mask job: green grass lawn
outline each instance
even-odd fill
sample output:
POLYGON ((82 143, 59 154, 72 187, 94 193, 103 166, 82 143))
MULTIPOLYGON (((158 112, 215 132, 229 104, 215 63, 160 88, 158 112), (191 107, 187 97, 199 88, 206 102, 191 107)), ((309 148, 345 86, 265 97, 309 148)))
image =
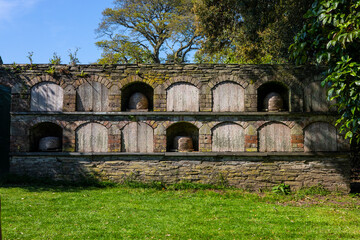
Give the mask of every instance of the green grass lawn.
POLYGON ((239 190, 160 190, 145 188, 120 187, 107 188, 23 187, 0 187, 0 191, 2 202, 2 230, 4 239, 340 239, 360 239, 360 197, 332 195, 320 196, 309 196, 298 194, 280 196, 269 193, 261 194, 249 193, 239 190))

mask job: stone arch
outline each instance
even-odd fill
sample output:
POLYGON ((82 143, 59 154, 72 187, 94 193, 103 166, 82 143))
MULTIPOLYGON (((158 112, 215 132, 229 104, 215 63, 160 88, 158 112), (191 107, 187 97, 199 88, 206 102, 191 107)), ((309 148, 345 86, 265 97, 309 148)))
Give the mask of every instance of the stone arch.
POLYGON ((126 124, 122 130, 122 141, 121 139, 122 147, 122 151, 125 152, 153 152, 154 144, 154 129, 148 124, 144 122, 128 122, 130 123, 126 124))
POLYGON ((234 122, 223 122, 218 124, 212 128, 212 151, 217 152, 228 152, 226 151, 235 152, 241 152, 245 150, 245 133, 244 128, 240 125, 234 122))
POLYGON ((48 150, 45 151, 61 151, 62 149, 63 133, 63 126, 54 122, 55 121, 48 121, 44 122, 38 122, 30 127, 29 130, 29 141, 30 145, 29 151, 34 152, 40 151, 40 147, 39 145, 42 140, 42 139, 51 137, 56 139, 50 139, 50 141, 52 141, 56 144, 52 146, 50 145, 48 150), (54 146, 56 145, 57 147, 54 146))
POLYGON ((199 111, 200 106, 199 102, 200 96, 200 92, 198 88, 194 84, 186 82, 176 82, 167 88, 166 93, 166 97, 167 111, 184 112, 195 112, 199 111))
POLYGON ((281 122, 268 122, 264 124, 258 129, 259 148, 259 152, 287 152, 291 151, 291 131, 290 127, 285 124, 281 122))
POLYGON ((329 151, 337 151, 337 129, 331 123, 318 121, 317 122, 313 122, 307 125, 304 129, 304 152, 329 151))
POLYGON ((212 106, 213 112, 241 112, 245 110, 245 90, 242 85, 236 82, 232 81, 223 81, 216 84, 212 89, 212 106))
POLYGON ((83 84, 87 82, 97 82, 102 84, 108 88, 109 90, 112 85, 111 81, 108 79, 101 76, 95 75, 91 75, 86 77, 80 78, 79 78, 74 82, 74 86, 76 89, 83 84))
POLYGON ((164 88, 167 89, 172 85, 175 83, 184 82, 184 83, 188 83, 193 85, 199 89, 201 88, 202 84, 202 82, 196 78, 189 76, 175 76, 177 77, 173 77, 163 83, 164 88))
POLYGON ((174 148, 174 140, 176 136, 184 136, 191 137, 193 144, 194 151, 198 151, 199 149, 199 129, 195 124, 188 122, 177 122, 170 125, 166 128, 166 136, 167 144, 166 149, 168 152, 172 151, 176 151, 174 148))
POLYGON ((107 152, 108 150, 108 129, 103 125, 99 123, 92 122, 88 122, 79 126, 76 130, 76 151, 79 152, 107 152))
POLYGON ((3 173, 8 171, 9 165, 8 158, 9 160, 10 142, 10 118, 11 98, 11 94, 12 88, 11 90, 10 84, 4 85, 1 82, 0 87, 0 175, 3 173))
POLYGON ((40 82, 32 86, 31 91, 30 110, 33 111, 62 111, 63 109, 64 90, 61 86, 53 82, 49 82, 45 81, 47 82, 40 82))
POLYGON ((224 82, 233 82, 238 84, 243 88, 245 89, 249 84, 248 82, 238 76, 234 75, 223 75, 219 76, 210 80, 208 84, 211 89, 215 87, 218 84, 224 82))
POLYGON ((64 81, 61 81, 61 78, 56 78, 52 76, 47 74, 48 75, 43 75, 32 78, 27 80, 27 83, 30 88, 37 84, 44 82, 51 82, 56 84, 62 87, 64 87, 65 83, 64 81))
POLYGON ((127 86, 133 83, 140 82, 148 85, 154 89, 158 86, 159 86, 159 84, 158 82, 153 80, 150 78, 143 78, 137 75, 131 75, 127 77, 126 78, 121 80, 119 84, 119 89, 122 89, 127 86))

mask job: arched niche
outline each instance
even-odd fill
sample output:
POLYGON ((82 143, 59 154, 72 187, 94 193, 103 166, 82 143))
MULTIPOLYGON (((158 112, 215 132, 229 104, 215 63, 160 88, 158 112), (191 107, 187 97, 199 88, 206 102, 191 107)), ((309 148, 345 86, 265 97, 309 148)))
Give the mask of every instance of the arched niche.
POLYGON ((195 86, 191 84, 183 82, 179 82, 171 85, 167 90, 167 111, 183 112, 184 111, 191 112, 195 112, 199 111, 199 89, 195 86))
POLYGON ((125 152, 153 152, 153 147, 154 143, 153 141, 154 137, 154 133, 153 128, 145 123, 139 122, 131 122, 124 127, 122 131, 122 151, 125 152))
POLYGON ((31 152, 46 151, 62 151, 62 147, 63 129, 58 125, 54 123, 48 122, 45 122, 37 124, 36 125, 30 128, 29 135, 30 150, 31 152), (40 145, 41 141, 43 146, 48 144, 48 149, 44 150, 40 145))
POLYGON ((265 125, 261 127, 258 133, 259 137, 259 151, 262 152, 287 152, 291 151, 291 131, 289 127, 281 123, 272 122, 265 125))
POLYGON ((330 124, 326 122, 316 122, 307 126, 304 130, 304 150, 305 152, 328 151, 337 151, 337 131, 335 127, 330 124))
POLYGON ((314 112, 312 111, 319 112, 325 112, 331 110, 330 107, 332 103, 335 103, 335 101, 331 101, 331 102, 327 100, 327 91, 326 87, 322 87, 320 82, 312 82, 306 86, 304 90, 305 110, 307 112, 314 112))
POLYGON ((0 175, 8 171, 9 165, 9 161, 8 163, 9 158, 10 140, 10 116, 11 94, 11 88, 3 85, 0 85, 0 175))
POLYGON ((130 100, 131 96, 136 93, 140 93, 144 95, 147 99, 148 103, 148 111, 153 111, 153 101, 154 91, 152 87, 145 83, 141 82, 134 82, 122 88, 121 93, 121 111, 136 111, 131 109, 130 104, 130 100))
POLYGON ((63 109, 63 88, 60 86, 54 83, 50 82, 42 82, 37 84, 31 88, 31 102, 30 107, 31 111, 62 111, 63 109))
POLYGON ((97 112, 104 112, 108 111, 108 88, 104 85, 98 82, 92 81, 88 81, 79 86, 76 93, 76 110, 78 111, 97 112))
POLYGON ((199 148, 199 129, 194 125, 190 123, 184 122, 180 122, 172 125, 168 128, 167 128, 166 132, 167 146, 166 145, 167 152, 176 151, 175 149, 174 142, 175 138, 179 136, 184 136, 191 137, 193 144, 193 150, 198 152, 199 148))
POLYGON ((216 125, 212 130, 212 151, 215 152, 225 152, 229 151, 232 152, 243 151, 245 150, 244 137, 244 130, 240 125, 230 122, 226 122, 216 125))
POLYGON ((264 105, 264 101, 269 94, 271 93, 275 93, 279 94, 282 99, 283 103, 283 107, 280 111, 289 111, 290 101, 289 89, 288 88, 284 83, 272 81, 273 82, 267 82, 261 85, 257 90, 257 101, 258 111, 267 111, 266 107, 264 105))
POLYGON ((107 152, 108 150, 108 129, 104 126, 98 123, 88 123, 79 127, 76 131, 76 148, 77 152, 107 152))
POLYGON ((240 112, 244 111, 244 88, 237 83, 227 81, 218 84, 212 89, 213 105, 213 112, 240 112))

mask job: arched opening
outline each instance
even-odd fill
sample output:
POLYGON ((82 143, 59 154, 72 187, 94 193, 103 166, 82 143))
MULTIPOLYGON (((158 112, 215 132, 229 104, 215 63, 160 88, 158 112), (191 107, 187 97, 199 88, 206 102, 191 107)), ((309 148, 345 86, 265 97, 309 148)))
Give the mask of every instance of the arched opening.
POLYGON ((304 150, 305 152, 328 151, 337 151, 337 131, 335 127, 330 124, 326 122, 316 122, 311 124, 304 129, 304 150))
POLYGON ((154 146, 153 135, 153 128, 145 123, 141 122, 131 122, 125 126, 122 131, 122 151, 125 152, 153 152, 153 144, 154 146))
POLYGON ((121 111, 153 111, 153 99, 154 91, 152 87, 145 83, 139 82, 134 82, 124 87, 121 91, 121 111))
POLYGON ((7 172, 9 167, 9 156, 10 136, 10 116, 11 94, 11 88, 1 85, 0 86, 0 174, 3 174, 7 172))
POLYGON ((62 111, 63 109, 63 88, 60 86, 54 83, 50 82, 41 82, 32 87, 31 92, 31 111, 62 111))
POLYGON ((290 103, 289 92, 288 88, 285 84, 278 82, 267 82, 260 86, 257 91, 257 101, 258 111, 289 111, 289 101, 290 103))
POLYGON ((171 85, 167 90, 167 111, 172 112, 198 112, 199 110, 199 89, 195 86, 189 83, 183 82, 179 82, 171 85))
POLYGON ((212 130, 212 151, 215 152, 228 152, 226 151, 235 152, 241 152, 245 150, 244 138, 244 129, 239 125, 235 123, 231 122, 227 122, 216 125, 212 130))
POLYGON ((76 131, 76 151, 79 152, 107 152, 108 150, 108 129, 104 126, 98 123, 88 123, 79 127, 76 131))
POLYGON ((190 123, 184 122, 179 122, 181 123, 176 123, 170 126, 166 131, 167 147, 167 152, 178 152, 176 151, 183 152, 198 151, 199 149, 199 131, 197 127, 190 123))
POLYGON ((218 84, 212 89, 213 107, 213 112, 240 112, 244 111, 244 88, 240 85, 237 83, 226 81, 228 82, 222 82, 218 84))
POLYGON ((271 122, 261 127, 258 133, 259 145, 259 151, 262 152, 290 152, 291 150, 291 131, 289 127, 284 124, 275 122, 271 122))
POLYGON ((108 98, 108 88, 104 85, 98 82, 93 81, 89 81, 84 83, 78 87, 76 95, 76 110, 78 111, 95 112, 104 112, 108 111, 108 107, 109 103, 108 98))
POLYGON ((58 152, 62 151, 62 147, 63 129, 59 126, 56 124, 48 122, 43 122, 45 123, 40 123, 34 126, 30 129, 30 151, 32 152, 45 151, 49 151, 58 152))

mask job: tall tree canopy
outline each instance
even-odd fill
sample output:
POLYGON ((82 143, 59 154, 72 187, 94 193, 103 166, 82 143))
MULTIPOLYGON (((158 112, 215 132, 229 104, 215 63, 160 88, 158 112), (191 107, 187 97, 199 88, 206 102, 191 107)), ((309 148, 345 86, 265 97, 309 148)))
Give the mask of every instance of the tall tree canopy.
POLYGON ((100 63, 158 63, 162 62, 161 56, 165 56, 165 60, 173 62, 184 62, 188 53, 192 50, 198 48, 198 42, 201 37, 197 34, 194 22, 194 15, 192 12, 193 5, 191 0, 114 0, 115 8, 108 8, 103 11, 103 19, 97 30, 100 37, 106 37, 106 39, 96 43, 103 51, 102 58, 97 61, 100 63))
POLYGON ((206 40, 203 42, 202 49, 199 53, 198 58, 206 61, 238 63, 258 63, 281 62, 287 61, 288 55, 288 48, 293 41, 293 37, 299 32, 304 23, 303 16, 310 7, 313 0, 275 0, 271 1, 265 0, 219 0, 215 1, 211 0, 195 0, 195 12, 197 19, 199 31, 206 36, 206 40))
POLYGON ((340 126, 341 130, 346 132, 346 137, 360 143, 360 56, 359 52, 360 46, 360 0, 321 0, 314 3, 306 15, 308 20, 301 32, 295 37, 295 42, 291 47, 292 57, 298 64, 311 63, 325 64, 328 68, 325 80, 321 83, 329 87, 328 96, 329 99, 335 99, 340 117, 337 122, 340 126))

